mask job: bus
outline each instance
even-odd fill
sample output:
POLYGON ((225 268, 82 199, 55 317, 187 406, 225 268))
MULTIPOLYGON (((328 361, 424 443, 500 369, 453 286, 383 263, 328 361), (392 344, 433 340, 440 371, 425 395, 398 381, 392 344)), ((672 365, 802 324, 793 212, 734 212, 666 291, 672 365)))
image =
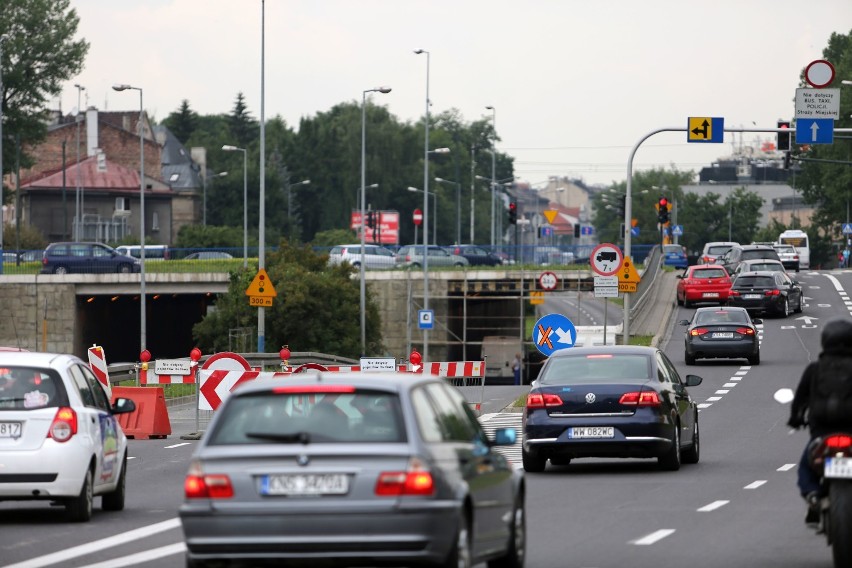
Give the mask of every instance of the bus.
POLYGON ((797 249, 799 256, 800 268, 810 268, 810 254, 809 241, 807 233, 801 230, 786 230, 779 235, 778 240, 778 244, 788 244, 792 245, 797 249))

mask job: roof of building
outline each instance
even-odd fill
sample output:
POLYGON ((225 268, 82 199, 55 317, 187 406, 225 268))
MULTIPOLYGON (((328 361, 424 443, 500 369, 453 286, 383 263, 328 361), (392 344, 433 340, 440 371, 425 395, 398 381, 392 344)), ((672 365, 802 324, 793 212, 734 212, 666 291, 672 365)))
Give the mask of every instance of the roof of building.
MULTIPOLYGON (((80 186, 86 189, 98 189, 138 191, 140 187, 140 172, 134 169, 130 169, 110 161, 104 157, 99 163, 99 156, 93 156, 79 162, 80 186)), ((62 167, 52 171, 44 172, 38 176, 21 184, 27 190, 52 189, 63 188, 63 178, 62 167)), ((77 187, 77 163, 72 163, 65 168, 64 187, 77 187)), ((156 179, 146 175, 146 187, 155 192, 171 192, 169 186, 156 179)))

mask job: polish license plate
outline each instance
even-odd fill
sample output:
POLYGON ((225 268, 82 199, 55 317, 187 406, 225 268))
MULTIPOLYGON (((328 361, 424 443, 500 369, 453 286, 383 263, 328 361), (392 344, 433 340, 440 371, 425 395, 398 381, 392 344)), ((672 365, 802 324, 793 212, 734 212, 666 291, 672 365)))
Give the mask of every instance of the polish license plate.
POLYGON ((762 295, 758 294, 747 294, 743 295, 743 299, 749 300, 760 299, 762 295))
POLYGON ((711 336, 715 339, 733 339, 734 334, 732 333, 734 332, 714 332, 711 336))
POLYGON ((348 475, 343 474, 298 474, 294 475, 268 475, 261 478, 260 494, 265 495, 303 496, 326 495, 342 495, 348 493, 349 485, 348 475))
POLYGON ((21 437, 22 429, 22 422, 0 422, 0 438, 7 438, 16 439, 21 437))
POLYGON ((824 476, 827 478, 852 478, 852 458, 846 457, 825 457, 824 476))
POLYGON ((614 427, 574 427, 569 428, 568 437, 572 439, 587 438, 614 438, 614 427))
POLYGON ((704 298, 717 298, 719 297, 719 293, 715 292, 706 292, 702 294, 703 299, 704 298))

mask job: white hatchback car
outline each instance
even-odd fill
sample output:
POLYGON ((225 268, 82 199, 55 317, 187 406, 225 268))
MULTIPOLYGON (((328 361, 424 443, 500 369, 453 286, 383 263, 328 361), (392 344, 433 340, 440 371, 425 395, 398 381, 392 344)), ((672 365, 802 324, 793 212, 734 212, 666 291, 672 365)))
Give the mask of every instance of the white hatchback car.
MULTIPOLYGON (((393 252, 386 248, 379 245, 371 244, 366 244, 364 248, 364 254, 363 256, 365 269, 390 269, 395 267, 395 256, 393 252)), ((361 244, 337 245, 330 250, 328 263, 332 266, 338 265, 345 261, 350 263, 354 268, 360 268, 361 262, 361 244)))
POLYGON ((103 510, 115 511, 124 509, 126 474, 127 440, 115 415, 135 410, 135 402, 121 397, 111 404, 106 392, 89 367, 80 359, 72 355, 45 353, 0 351, 0 500, 47 500, 64 505, 68 520, 82 523, 91 519, 94 496, 101 495, 103 510))

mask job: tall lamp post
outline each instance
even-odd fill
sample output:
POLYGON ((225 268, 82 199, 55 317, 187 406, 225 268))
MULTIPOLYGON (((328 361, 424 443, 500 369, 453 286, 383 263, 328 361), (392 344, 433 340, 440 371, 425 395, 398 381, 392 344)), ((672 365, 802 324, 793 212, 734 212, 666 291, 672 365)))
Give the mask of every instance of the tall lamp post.
POLYGON ((77 115, 75 116, 76 130, 76 171, 75 190, 75 240, 79 241, 83 240, 84 236, 81 230, 83 205, 83 197, 81 183, 80 160, 80 133, 81 123, 84 117, 80 113, 81 99, 81 92, 86 88, 78 83, 73 85, 78 91, 78 96, 77 115))
MULTIPOLYGON (((3 230, 5 226, 5 220, 2 209, 3 197, 3 141, 2 126, 3 122, 2 103, 4 88, 3 90, 2 71, 2 48, 3 42, 9 37, 5 34, 0 35, 0 252, 2 252, 3 246, 3 230)), ((3 262, 0 260, 0 275, 3 271, 3 262)))
POLYGON ((448 180, 438 177, 434 178, 434 180, 439 183, 455 184, 456 188, 456 244, 461 244, 461 189, 460 191, 461 184, 458 182, 448 180))
POLYGON ((287 190, 287 195, 288 209, 287 213, 288 227, 288 231, 289 239, 292 243, 293 239, 292 220, 292 188, 305 185, 309 185, 311 182, 310 178, 296 183, 291 184, 288 179, 287 190))
MULTIPOLYGON (((428 202, 429 174, 429 135, 430 111, 429 88, 430 52, 422 49, 418 49, 413 52, 416 54, 426 54, 426 92, 424 126, 425 133, 424 144, 424 211, 423 216, 424 236, 428 227, 429 213, 428 202)), ((424 279, 423 288, 423 307, 424 311, 429 309, 428 268, 428 256, 425 244, 429 239, 424 237, 424 250, 423 267, 424 279)), ((422 361, 428 361, 428 344, 429 338, 428 329, 423 328, 423 346, 422 361)))
MULTIPOLYGON (((424 243, 424 256, 428 256, 427 251, 425 247, 429 245, 428 232, 428 227, 424 225, 423 239, 424 243)), ((436 224, 437 214, 433 220, 433 244, 437 245, 437 240, 436 236, 437 232, 437 222, 436 224)), ((434 191, 427 194, 432 196, 435 209, 437 209, 437 197, 434 191)), ((423 192, 425 191, 415 187, 408 186, 407 190, 413 192, 423 192)))
POLYGON ((391 87, 383 86, 370 89, 363 90, 362 94, 361 147, 361 162, 360 167, 361 171, 360 198, 360 251, 361 257, 359 269, 360 283, 360 318, 361 348, 362 356, 366 356, 366 301, 365 268, 365 230, 366 200, 365 195, 366 191, 366 154, 365 150, 366 140, 366 97, 368 93, 375 92, 386 94, 392 91, 391 87))
POLYGON ((132 90, 138 90, 140 99, 140 112, 138 125, 140 141, 140 353, 146 350, 146 304, 145 251, 145 187, 144 164, 144 121, 143 92, 142 88, 133 86, 126 84, 116 84, 112 88, 117 91, 132 90))
MULTIPOLYGON (((207 184, 209 175, 207 171, 205 171, 202 177, 203 192, 202 215, 202 220, 203 226, 207 226, 206 216, 207 218, 207 184)), ((211 176, 214 178, 225 177, 228 173, 227 171, 223 172, 220 172, 211 176)))
POLYGON ((243 268, 247 269, 247 234, 248 230, 247 213, 247 150, 233 145, 223 145, 221 150, 231 152, 238 151, 243 153, 244 163, 244 177, 243 206, 244 220, 243 251, 243 268))
POLYGON ((491 192, 491 241, 490 243, 493 249, 495 242, 495 236, 496 214, 495 210, 496 206, 496 187, 497 183, 496 178, 496 107, 488 105, 485 108, 492 111, 492 125, 494 133, 494 137, 491 150, 492 158, 491 192))

